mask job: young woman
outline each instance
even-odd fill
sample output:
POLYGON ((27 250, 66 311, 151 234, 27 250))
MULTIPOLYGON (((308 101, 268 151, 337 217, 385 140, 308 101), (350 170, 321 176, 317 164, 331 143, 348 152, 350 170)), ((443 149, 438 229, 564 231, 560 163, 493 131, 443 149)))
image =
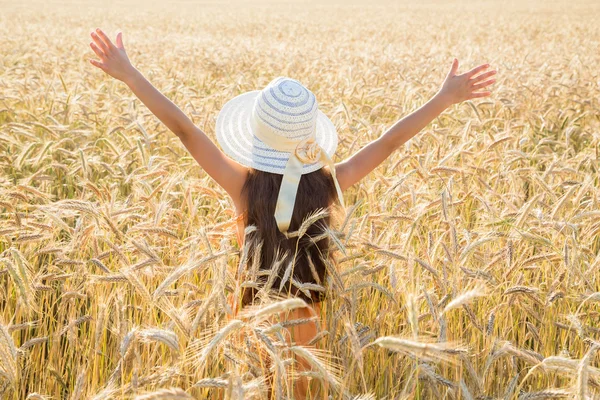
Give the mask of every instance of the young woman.
MULTIPOLYGON (((311 318, 313 309, 320 316, 321 290, 298 290, 302 284, 324 285, 327 269, 336 264, 330 253, 327 235, 322 235, 320 240, 310 240, 320 235, 331 222, 329 213, 310 226, 301 238, 286 235, 299 229, 306 216, 322 208, 329 211, 337 200, 343 205, 343 192, 368 174, 404 143, 450 106, 468 99, 489 96, 490 91, 479 91, 495 82, 491 77, 496 71, 483 72, 490 66, 485 64, 458 75, 458 62, 455 58, 440 90, 422 107, 397 122, 382 135, 342 162, 335 164, 331 161, 339 140, 333 123, 319 110, 314 94, 295 79, 276 77, 265 88, 241 94, 226 103, 217 117, 216 134, 224 153, 175 105, 155 88, 130 62, 123 45, 121 31, 116 35, 116 46, 99 28, 92 35, 91 47, 100 60, 89 59, 91 63, 113 77, 126 83, 138 98, 176 135, 199 164, 231 197, 237 212, 238 243, 243 246, 245 225, 253 225, 257 228, 249 237, 261 243, 261 252, 250 252, 250 258, 259 254, 259 269, 271 269, 271 286, 275 291, 284 286, 287 294, 302 298, 311 306, 288 312, 287 319, 311 318), (286 266, 292 261, 293 273, 285 273, 286 266)), ((294 343, 302 345, 309 343, 317 332, 316 323, 309 323, 289 328, 294 343)), ((248 289, 242 294, 241 305, 252 303, 256 294, 254 289, 248 289)), ((296 398, 305 398, 307 382, 301 379, 295 389, 296 398)), ((300 358, 301 368, 308 368, 300 358)))

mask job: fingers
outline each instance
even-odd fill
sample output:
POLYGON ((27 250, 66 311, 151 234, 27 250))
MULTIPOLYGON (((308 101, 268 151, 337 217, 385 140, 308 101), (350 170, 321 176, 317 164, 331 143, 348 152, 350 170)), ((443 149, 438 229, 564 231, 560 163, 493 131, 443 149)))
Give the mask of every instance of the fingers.
POLYGON ((472 90, 477 90, 488 86, 492 84, 497 81, 495 79, 491 79, 474 85, 472 86, 472 90))
POLYGON ((99 48, 94 42, 90 42, 90 46, 97 56, 101 58, 102 59, 104 59, 106 56, 102 49, 99 48))
POLYGON ((103 41, 105 45, 107 50, 112 50, 116 47, 114 45, 105 33, 99 28, 97 28, 96 31, 96 33, 101 39, 103 41))
POLYGON ((105 70, 105 65, 97 60, 93 59, 89 59, 90 63, 95 66, 103 70, 105 70))
POLYGON ((108 54, 108 48, 106 45, 95 32, 91 32, 91 36, 94 41, 95 45, 105 54, 108 54))
POLYGON ((122 49, 124 49, 124 47, 122 39, 122 32, 118 32, 116 38, 117 48, 122 49))
POLYGON ((476 67, 472 69, 464 74, 466 77, 470 78, 489 67, 489 64, 483 64, 481 65, 476 67))
POLYGON ((455 57, 454 59, 451 68, 451 69, 448 75, 451 76, 455 76, 458 69, 458 61, 455 57))
POLYGON ((487 96, 491 95, 491 93, 490 91, 487 91, 483 92, 476 92, 471 94, 470 99, 475 98, 487 97, 487 96))
POLYGON ((479 75, 475 77, 471 78, 470 83, 473 84, 477 83, 487 78, 496 74, 498 72, 494 70, 479 75))

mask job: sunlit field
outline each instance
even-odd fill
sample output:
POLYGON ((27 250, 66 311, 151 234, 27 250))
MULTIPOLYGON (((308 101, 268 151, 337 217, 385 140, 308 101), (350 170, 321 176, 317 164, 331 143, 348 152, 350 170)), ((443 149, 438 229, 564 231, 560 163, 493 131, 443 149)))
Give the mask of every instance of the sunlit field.
POLYGON ((39 2, 0 3, 0 398, 5 399, 266 399, 292 398, 296 354, 311 361, 312 398, 353 399, 600 399, 600 5, 594 1, 552 2, 408 2, 391 5, 375 1, 291 3, 131 3, 39 2), (232 311, 226 298, 248 284, 244 254, 236 240, 233 203, 192 158, 177 138, 123 84, 91 65, 90 30, 100 26, 113 40, 119 28, 132 63, 214 140, 216 115, 224 103, 240 93, 261 88, 278 75, 297 79, 316 94, 320 109, 335 122, 340 140, 334 162, 344 160, 436 93, 456 56, 460 73, 487 61, 499 72, 491 96, 452 106, 345 195, 346 214, 330 233, 340 267, 321 284, 329 294, 320 333, 310 347, 291 346, 282 338, 284 327, 272 319, 275 312, 299 306, 298 301, 275 299, 256 308, 232 311))

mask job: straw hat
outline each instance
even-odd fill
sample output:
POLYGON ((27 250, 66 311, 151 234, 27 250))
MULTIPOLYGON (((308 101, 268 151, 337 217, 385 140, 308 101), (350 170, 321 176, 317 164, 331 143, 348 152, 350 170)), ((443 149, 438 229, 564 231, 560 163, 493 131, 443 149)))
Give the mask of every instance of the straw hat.
POLYGON ((317 170, 325 165, 329 165, 333 177, 340 202, 344 205, 339 185, 335 176, 335 168, 331 159, 339 142, 335 127, 329 118, 318 109, 318 104, 313 93, 295 79, 284 77, 276 77, 264 89, 247 92, 237 96, 225 103, 218 115, 216 125, 217 140, 226 154, 243 165, 263 171, 284 175, 279 193, 275 215, 279 229, 284 233, 288 230, 300 176, 317 170))

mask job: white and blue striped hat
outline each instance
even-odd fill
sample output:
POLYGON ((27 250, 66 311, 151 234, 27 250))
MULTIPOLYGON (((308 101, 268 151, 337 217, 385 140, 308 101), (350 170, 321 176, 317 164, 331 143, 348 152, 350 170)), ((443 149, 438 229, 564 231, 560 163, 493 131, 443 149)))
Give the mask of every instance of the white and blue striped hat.
MULTIPOLYGON (((268 145, 255 134, 257 123, 272 137, 274 135, 284 141, 299 141, 312 136, 330 158, 335 152, 338 142, 336 128, 330 119, 318 109, 318 104, 314 94, 298 81, 294 79, 280 76, 272 80, 264 89, 247 92, 237 96, 226 103, 219 112, 216 123, 216 134, 218 142, 226 154, 243 165, 267 172, 283 174, 292 152, 278 150, 268 145)), ((302 174, 313 172, 324 166, 322 160, 311 163, 302 166, 302 174)))

